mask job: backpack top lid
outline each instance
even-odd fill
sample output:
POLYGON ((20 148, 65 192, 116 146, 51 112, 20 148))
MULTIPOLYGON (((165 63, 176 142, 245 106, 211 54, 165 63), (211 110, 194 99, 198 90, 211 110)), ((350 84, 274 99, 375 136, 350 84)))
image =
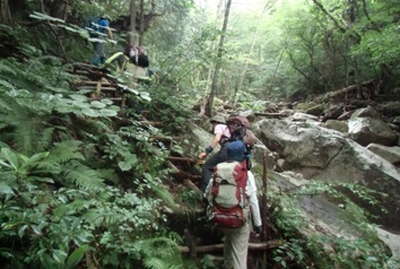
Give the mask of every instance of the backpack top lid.
POLYGON ((246 152, 247 152, 245 144, 242 141, 238 140, 237 141, 229 142, 227 145, 227 156, 228 160, 232 160, 240 162, 244 161, 246 158, 246 152))

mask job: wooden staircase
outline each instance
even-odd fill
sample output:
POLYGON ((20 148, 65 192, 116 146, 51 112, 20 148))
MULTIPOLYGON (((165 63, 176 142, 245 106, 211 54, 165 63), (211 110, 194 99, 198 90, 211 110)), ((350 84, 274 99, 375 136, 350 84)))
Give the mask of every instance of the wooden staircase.
POLYGON ((85 94, 93 100, 99 100, 107 98, 120 107, 124 107, 126 104, 126 98, 125 94, 130 91, 126 86, 119 84, 116 78, 111 75, 107 69, 103 69, 89 64, 81 63, 75 63, 70 71, 73 74, 78 76, 80 78, 72 83, 73 88, 79 91, 86 91, 85 94))

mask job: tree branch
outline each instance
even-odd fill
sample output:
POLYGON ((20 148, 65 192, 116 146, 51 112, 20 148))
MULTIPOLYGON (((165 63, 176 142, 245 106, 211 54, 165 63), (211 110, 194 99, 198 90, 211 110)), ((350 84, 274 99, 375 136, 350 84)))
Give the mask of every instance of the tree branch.
POLYGON ((346 31, 346 29, 340 25, 338 21, 329 13, 321 3, 316 0, 312 0, 315 5, 324 13, 331 19, 339 30, 343 33, 347 32, 346 31))

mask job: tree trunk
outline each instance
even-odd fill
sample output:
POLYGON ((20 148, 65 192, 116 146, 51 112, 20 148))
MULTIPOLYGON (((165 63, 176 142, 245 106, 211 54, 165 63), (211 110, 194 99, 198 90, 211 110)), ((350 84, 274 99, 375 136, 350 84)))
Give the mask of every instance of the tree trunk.
POLYGON ((139 46, 141 46, 143 45, 144 27, 144 0, 140 0, 140 10, 139 27, 139 38, 138 42, 139 46))
POLYGON ((131 46, 136 46, 138 43, 138 38, 136 30, 136 17, 137 11, 136 4, 136 0, 131 0, 130 3, 130 29, 128 37, 128 44, 131 46))
MULTIPOLYGON (((213 70, 213 69, 211 66, 208 70, 207 80, 205 92, 209 92, 211 85, 213 70)), ((219 0, 216 13, 215 22, 218 23, 218 19, 221 13, 222 8, 223 0, 219 0)), ((214 42, 213 41, 211 50, 214 51, 216 46, 216 42, 214 42)))
POLYGON ((233 0, 228 0, 226 5, 225 12, 224 20, 221 33, 220 41, 219 41, 217 57, 215 69, 211 87, 211 91, 208 99, 208 103, 206 109, 206 114, 210 116, 212 115, 213 103, 217 88, 218 81, 218 77, 222 62, 222 57, 224 41, 227 27, 229 18, 230 9, 232 1, 233 0))
POLYGON ((0 0, 0 23, 7 24, 11 24, 12 22, 12 18, 10 10, 9 1, 10 0, 0 0))

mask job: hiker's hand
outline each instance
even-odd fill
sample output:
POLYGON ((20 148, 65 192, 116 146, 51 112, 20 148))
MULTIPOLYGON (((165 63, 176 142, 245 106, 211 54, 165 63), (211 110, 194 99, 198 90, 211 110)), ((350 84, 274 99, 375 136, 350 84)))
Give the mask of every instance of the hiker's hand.
POLYGON ((260 234, 262 230, 262 226, 255 226, 254 228, 254 232, 259 235, 260 234))
POLYGON ((200 159, 205 159, 207 157, 207 153, 203 152, 201 152, 198 157, 200 159))

